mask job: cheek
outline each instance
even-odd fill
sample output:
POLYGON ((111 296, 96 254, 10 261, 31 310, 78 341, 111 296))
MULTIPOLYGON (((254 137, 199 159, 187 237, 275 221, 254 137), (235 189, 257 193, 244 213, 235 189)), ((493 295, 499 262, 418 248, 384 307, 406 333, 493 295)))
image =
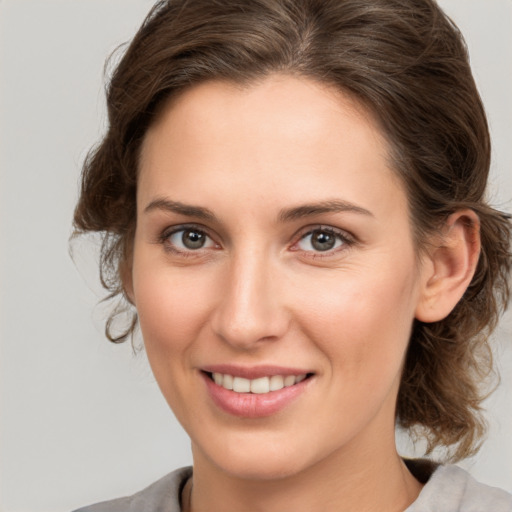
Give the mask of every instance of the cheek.
POLYGON ((391 376, 399 371, 408 342, 414 315, 416 295, 415 276, 413 271, 406 272, 397 270, 383 264, 378 272, 367 267, 365 271, 341 272, 320 286, 311 287, 300 295, 304 298, 301 305, 302 315, 295 315, 301 319, 302 330, 306 332, 309 338, 329 357, 332 366, 341 366, 343 371, 334 375, 351 375, 352 379, 364 381, 370 385, 378 380, 386 371, 391 376))
POLYGON ((209 309, 209 301, 214 285, 210 280, 186 273, 187 279, 179 270, 173 271, 170 267, 154 265, 141 265, 143 272, 137 273, 137 266, 134 266, 134 289, 140 325, 148 353, 151 359, 152 353, 170 354, 182 352, 191 344, 205 324, 209 309))
MULTIPOLYGON (((350 432, 358 425, 364 425, 380 412, 388 418, 393 418, 398 387, 411 329, 413 315, 411 304, 414 294, 412 280, 406 278, 400 283, 383 274, 380 278, 374 275, 372 279, 345 279, 343 288, 332 287, 324 290, 321 296, 309 295, 310 304, 319 304, 323 306, 309 309, 304 303, 304 310, 312 312, 303 318, 302 329, 307 332, 308 337, 324 355, 328 363, 324 375, 328 384, 325 398, 336 410, 350 412, 331 418, 330 412, 325 420, 331 427, 334 439, 340 432, 350 432)), ((320 410, 318 414, 326 414, 320 410)))

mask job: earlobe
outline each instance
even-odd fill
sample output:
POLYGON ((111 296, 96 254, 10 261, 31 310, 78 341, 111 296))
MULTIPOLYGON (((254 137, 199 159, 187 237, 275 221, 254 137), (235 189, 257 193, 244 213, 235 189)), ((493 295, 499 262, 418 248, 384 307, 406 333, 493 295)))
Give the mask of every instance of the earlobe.
POLYGON ((448 316, 464 294, 474 275, 480 254, 480 223, 477 214, 471 210, 461 210, 452 214, 446 221, 437 241, 427 255, 422 267, 423 277, 419 299, 416 311, 416 319, 428 323, 439 321, 448 316))

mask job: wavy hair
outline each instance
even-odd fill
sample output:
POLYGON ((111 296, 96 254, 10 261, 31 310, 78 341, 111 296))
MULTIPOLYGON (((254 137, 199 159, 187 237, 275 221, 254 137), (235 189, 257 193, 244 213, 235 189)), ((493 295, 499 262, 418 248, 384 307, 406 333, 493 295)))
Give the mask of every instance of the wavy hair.
MULTIPOLYGON (((74 215, 75 234, 99 231, 103 236, 100 266, 102 282, 110 298, 123 298, 120 270, 131 250, 135 228, 138 157, 143 138, 165 100, 200 82, 219 79, 247 85, 272 73, 286 73, 332 85, 353 96, 374 115, 388 141, 393 167, 407 191, 416 244, 420 251, 428 235, 435 232, 450 214, 462 208, 471 208, 480 218, 482 249, 476 273, 466 293, 448 317, 433 324, 414 322, 397 402, 397 424, 409 430, 421 431, 428 441, 428 451, 439 446, 449 447, 452 461, 476 452, 486 426, 481 414, 482 382, 493 368, 488 338, 509 298, 510 248, 511 226, 508 216, 490 207, 484 199, 490 164, 490 138, 484 109, 471 72, 466 45, 458 29, 433 0, 169 0, 156 3, 110 76, 107 88, 108 130, 97 146, 91 150, 83 165, 81 193, 74 215)), ((112 342, 121 342, 131 335, 137 324, 136 313, 122 332, 112 333, 115 312, 107 321, 106 334, 112 342)))

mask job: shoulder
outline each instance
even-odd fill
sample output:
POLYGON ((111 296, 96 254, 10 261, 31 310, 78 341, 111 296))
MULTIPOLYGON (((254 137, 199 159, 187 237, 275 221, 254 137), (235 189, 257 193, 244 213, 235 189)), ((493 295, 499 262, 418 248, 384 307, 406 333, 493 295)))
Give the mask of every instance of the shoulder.
POLYGON ((74 512, 180 512, 180 498, 181 490, 192 473, 192 468, 186 467, 177 470, 165 476, 141 491, 131 496, 116 499, 99 503, 81 508, 74 512))
POLYGON ((478 482, 464 470, 453 465, 439 466, 434 471, 416 501, 405 512, 512 512, 512 495, 500 489, 488 486, 478 482))

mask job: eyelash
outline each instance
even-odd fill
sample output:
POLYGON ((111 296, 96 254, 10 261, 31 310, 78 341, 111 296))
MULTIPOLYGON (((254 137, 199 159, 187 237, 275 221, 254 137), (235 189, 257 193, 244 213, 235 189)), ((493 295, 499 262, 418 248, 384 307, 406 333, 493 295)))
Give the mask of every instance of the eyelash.
POLYGON ((169 229, 164 230, 160 236, 158 242, 164 246, 164 250, 171 253, 176 254, 182 257, 196 257, 200 255, 201 247, 194 251, 193 249, 183 250, 170 243, 170 238, 174 235, 181 232, 190 231, 206 236, 210 240, 218 246, 213 240, 213 239, 204 228, 193 224, 186 224, 184 225, 175 226, 169 229))
POLYGON ((352 247, 356 242, 355 238, 345 231, 329 226, 317 225, 315 226, 309 226, 303 229, 297 241, 292 246, 291 250, 296 251, 300 251, 300 248, 295 249, 295 247, 309 236, 311 236, 315 233, 326 233, 335 237, 335 243, 341 242, 340 246, 324 251, 301 251, 310 258, 316 259, 333 257, 338 253, 346 250, 352 247))
MULTIPOLYGON (((293 238, 298 238, 290 247, 291 251, 303 252, 307 257, 315 259, 332 257, 339 252, 346 250, 353 246, 356 242, 355 238, 345 231, 334 228, 332 226, 316 225, 304 228, 293 238), (319 232, 326 233, 335 237, 336 239, 335 243, 342 242, 339 246, 325 251, 303 250, 297 247, 307 237, 319 232)), ((159 237, 158 242, 165 247, 163 248, 168 252, 184 257, 195 257, 200 256, 203 248, 183 250, 170 243, 170 238, 180 232, 191 231, 204 235, 218 247, 220 247, 202 226, 191 224, 186 224, 177 226, 164 230, 159 237)))

